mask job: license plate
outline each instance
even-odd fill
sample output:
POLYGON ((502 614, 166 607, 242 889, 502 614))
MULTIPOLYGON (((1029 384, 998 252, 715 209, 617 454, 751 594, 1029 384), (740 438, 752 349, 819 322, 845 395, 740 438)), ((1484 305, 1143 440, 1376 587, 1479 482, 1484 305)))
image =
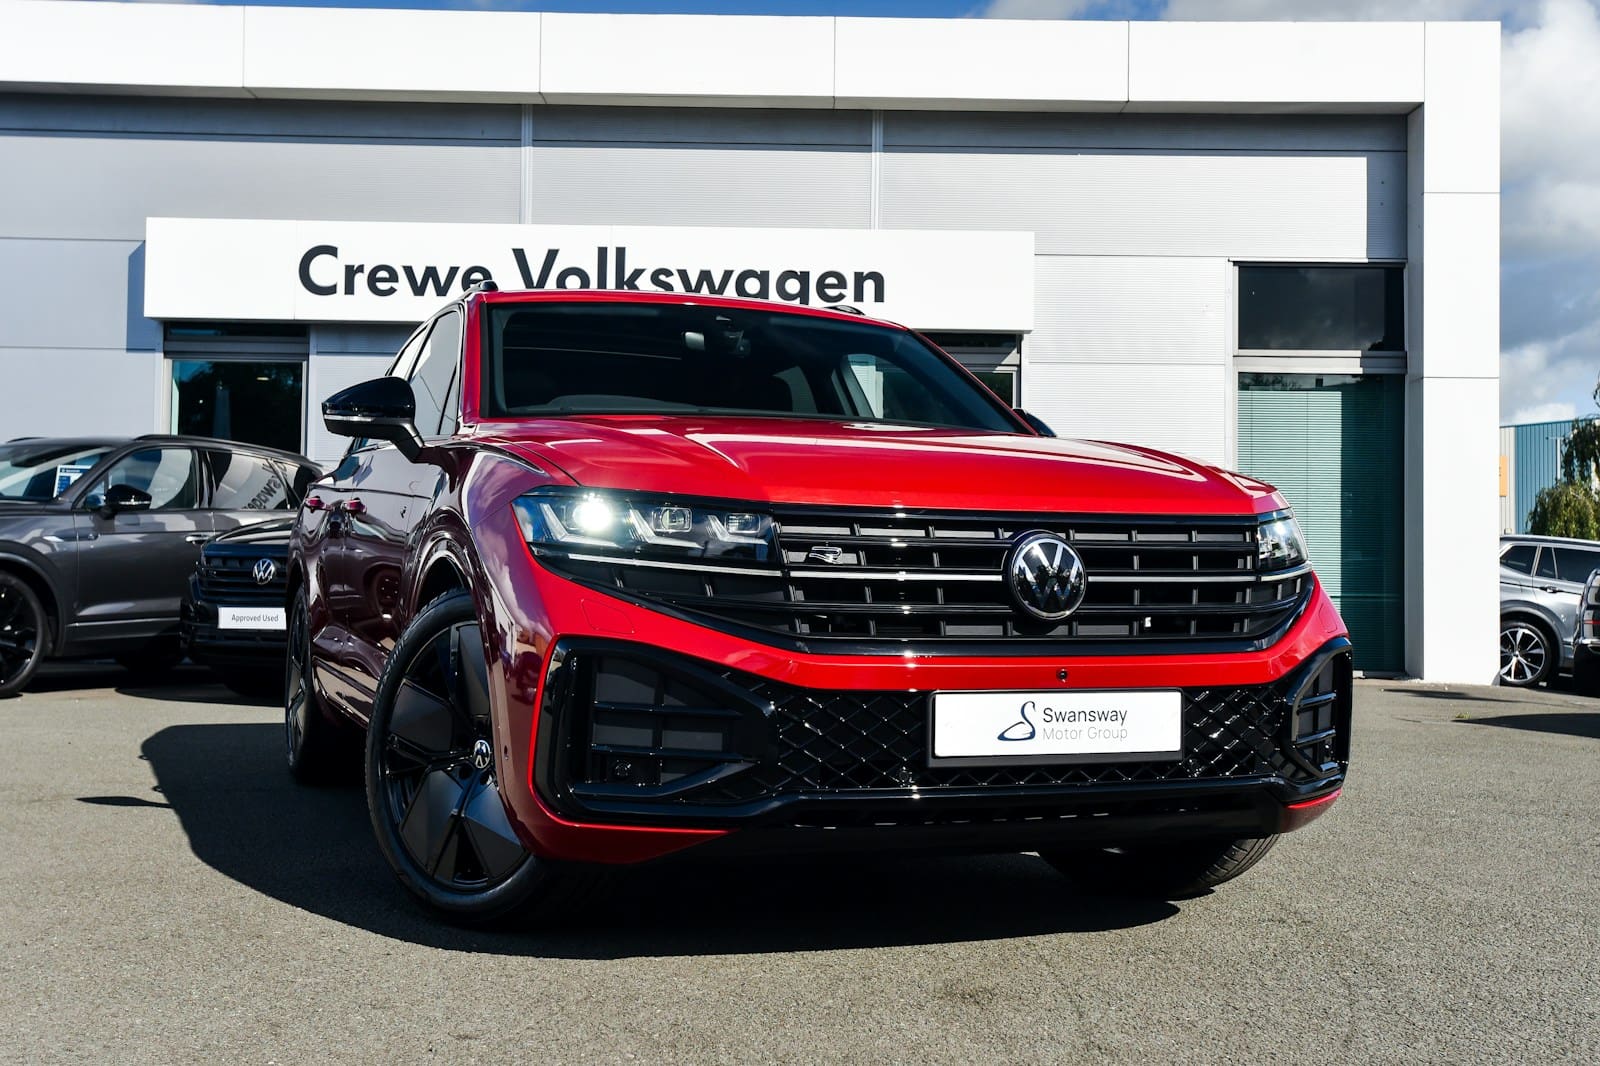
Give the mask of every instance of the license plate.
POLYGON ((946 692, 933 694, 931 714, 931 761, 960 760, 1000 764, 1010 762, 1122 762, 1179 759, 1182 754, 1182 697, 1179 691, 1141 690, 1058 691, 946 692))
POLYGON ((282 607, 235 607, 223 606, 219 608, 218 629, 246 630, 271 630, 282 631, 286 629, 286 609, 282 607))

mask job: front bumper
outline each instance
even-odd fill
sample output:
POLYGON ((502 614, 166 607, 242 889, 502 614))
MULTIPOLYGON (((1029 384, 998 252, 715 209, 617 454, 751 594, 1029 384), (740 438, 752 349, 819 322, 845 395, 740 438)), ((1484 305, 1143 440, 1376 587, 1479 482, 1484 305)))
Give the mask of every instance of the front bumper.
POLYGON ((930 763, 927 744, 929 692, 898 690, 819 690, 802 688, 636 644, 569 637, 556 644, 545 680, 533 771, 538 798, 551 814, 568 824, 717 832, 717 850, 784 853, 893 848, 1010 851, 1083 843, 1261 836, 1290 830, 1317 814, 1342 786, 1349 755, 1351 676, 1348 639, 1332 639, 1282 680, 1262 685, 1183 688, 1183 755, 1166 761, 957 766, 930 763))
MULTIPOLYGON (((195 579, 190 577, 188 593, 180 607, 179 639, 182 650, 194 662, 215 668, 264 668, 281 666, 287 647, 286 633, 281 630, 255 630, 223 629, 218 626, 218 605, 204 598, 195 579)), ((261 604, 239 603, 240 607, 259 607, 261 604)))

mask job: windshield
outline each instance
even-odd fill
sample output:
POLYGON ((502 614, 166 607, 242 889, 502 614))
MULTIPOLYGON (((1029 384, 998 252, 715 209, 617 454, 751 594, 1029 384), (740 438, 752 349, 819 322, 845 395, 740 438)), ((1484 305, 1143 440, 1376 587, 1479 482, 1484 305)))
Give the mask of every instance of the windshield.
POLYGON ((1002 403, 913 334, 900 330, 789 313, 695 306, 609 303, 490 305, 482 404, 484 418, 553 414, 715 412, 914 424, 1011 433, 1022 430, 1002 403))
POLYGON ((112 449, 104 445, 90 446, 43 442, 0 444, 0 500, 25 500, 44 501, 54 499, 108 455, 112 449))

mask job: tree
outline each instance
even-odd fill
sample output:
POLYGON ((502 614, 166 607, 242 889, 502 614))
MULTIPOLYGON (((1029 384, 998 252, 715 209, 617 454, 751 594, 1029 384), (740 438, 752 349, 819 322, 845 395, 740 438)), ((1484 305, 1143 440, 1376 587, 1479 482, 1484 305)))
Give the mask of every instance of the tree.
MULTIPOLYGON (((1540 490, 1528 517, 1529 531, 1534 534, 1600 540, 1600 478, 1600 417, 1574 420, 1570 437, 1562 457, 1561 480, 1551 487, 1540 490)), ((1594 397, 1600 407, 1600 380, 1597 380, 1594 397)))
MULTIPOLYGON (((1593 485, 1600 476, 1600 416, 1584 420, 1575 420, 1567 446, 1562 458, 1562 476, 1564 480, 1593 485)), ((1600 380, 1597 380, 1594 396, 1596 406, 1600 408, 1600 380)))
POLYGON ((1554 485, 1538 492, 1528 520, 1529 531, 1536 535, 1567 537, 1600 541, 1600 496, 1590 484, 1564 478, 1554 485))

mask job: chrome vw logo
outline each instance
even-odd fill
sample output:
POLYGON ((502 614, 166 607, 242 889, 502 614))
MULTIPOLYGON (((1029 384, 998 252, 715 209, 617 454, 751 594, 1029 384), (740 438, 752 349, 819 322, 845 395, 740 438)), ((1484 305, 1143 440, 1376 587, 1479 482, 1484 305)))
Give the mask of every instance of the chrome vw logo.
POLYGON ((1082 603, 1086 589, 1086 576, 1081 558, 1065 540, 1053 533, 1036 531, 1024 534, 1015 541, 1005 564, 1006 583, 1017 606, 1029 615, 1044 621, 1058 621, 1068 616, 1082 603))
POLYGON ((256 584, 264 586, 271 583, 277 574, 277 566, 273 559, 267 558, 261 558, 253 565, 252 573, 256 584))

